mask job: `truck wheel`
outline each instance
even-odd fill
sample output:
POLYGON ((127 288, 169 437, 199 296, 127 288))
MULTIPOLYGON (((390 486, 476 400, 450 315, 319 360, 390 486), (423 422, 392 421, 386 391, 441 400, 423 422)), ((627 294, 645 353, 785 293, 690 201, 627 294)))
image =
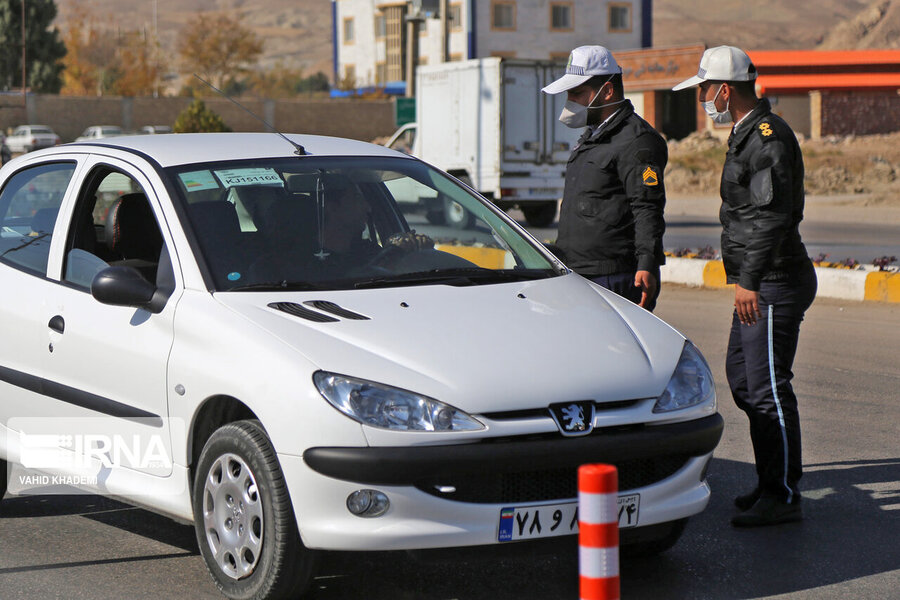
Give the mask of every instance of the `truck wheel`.
POLYGON ((201 554, 216 585, 225 596, 234 600, 292 598, 301 595, 311 581, 315 555, 303 546, 297 527, 284 477, 269 439, 259 422, 246 420, 228 424, 215 431, 207 441, 199 458, 193 488, 193 498, 196 534, 201 554))
POLYGON ((473 215, 461 205, 453 200, 446 199, 444 205, 444 219, 446 224, 456 229, 467 229, 471 227, 474 222, 473 215))
POLYGON ((523 205, 522 208, 526 221, 531 227, 547 227, 553 224, 557 213, 557 203, 555 202, 545 202, 523 205))
POLYGON ((426 211, 426 219, 429 224, 436 225, 443 225, 445 222, 445 217, 444 213, 442 209, 434 209, 426 211))
MULTIPOLYGON (((457 229, 469 229, 474 223, 474 216, 460 204, 450 199, 445 197, 443 201, 443 211, 445 224, 457 229)), ((455 175, 459 181, 472 188, 472 182, 470 177, 466 173, 461 173, 455 175)))

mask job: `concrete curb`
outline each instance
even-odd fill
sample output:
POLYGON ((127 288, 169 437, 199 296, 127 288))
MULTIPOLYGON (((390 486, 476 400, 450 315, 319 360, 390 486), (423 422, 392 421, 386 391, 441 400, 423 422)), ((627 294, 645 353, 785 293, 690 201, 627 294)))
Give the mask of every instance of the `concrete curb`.
MULTIPOLYGON (((818 279, 818 296, 859 301, 900 302, 900 271, 857 270, 816 267, 816 272, 818 279)), ((667 264, 661 268, 661 278, 663 282, 677 283, 696 287, 723 288, 727 287, 724 268, 722 261, 671 257, 667 257, 667 264)))

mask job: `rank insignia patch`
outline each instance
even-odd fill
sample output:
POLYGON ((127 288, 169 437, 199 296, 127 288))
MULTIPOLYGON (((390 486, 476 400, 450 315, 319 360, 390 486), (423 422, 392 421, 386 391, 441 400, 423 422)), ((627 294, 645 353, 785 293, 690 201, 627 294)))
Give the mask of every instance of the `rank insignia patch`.
POLYGON ((767 137, 772 136, 773 132, 769 123, 764 123, 759 124, 759 129, 762 136, 767 137))
POLYGON ((648 166, 642 173, 643 184, 647 186, 654 186, 658 185, 658 177, 656 171, 652 167, 648 166))

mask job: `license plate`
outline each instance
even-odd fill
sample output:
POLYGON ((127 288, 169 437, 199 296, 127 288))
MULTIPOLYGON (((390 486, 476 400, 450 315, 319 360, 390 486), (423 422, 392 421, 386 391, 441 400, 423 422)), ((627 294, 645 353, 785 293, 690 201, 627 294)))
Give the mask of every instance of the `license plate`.
MULTIPOLYGON (((551 537, 578 533, 578 503, 573 503, 523 507, 507 507, 500 510, 498 542, 551 537)), ((640 504, 640 494, 630 494, 617 497, 619 529, 637 526, 640 504)))

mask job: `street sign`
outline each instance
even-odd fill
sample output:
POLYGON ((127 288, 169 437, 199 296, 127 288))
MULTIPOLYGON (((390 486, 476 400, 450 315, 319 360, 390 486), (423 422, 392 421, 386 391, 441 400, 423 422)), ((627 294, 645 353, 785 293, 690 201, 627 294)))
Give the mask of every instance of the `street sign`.
POLYGON ((397 127, 415 121, 415 98, 397 97, 395 100, 395 121, 397 127))

